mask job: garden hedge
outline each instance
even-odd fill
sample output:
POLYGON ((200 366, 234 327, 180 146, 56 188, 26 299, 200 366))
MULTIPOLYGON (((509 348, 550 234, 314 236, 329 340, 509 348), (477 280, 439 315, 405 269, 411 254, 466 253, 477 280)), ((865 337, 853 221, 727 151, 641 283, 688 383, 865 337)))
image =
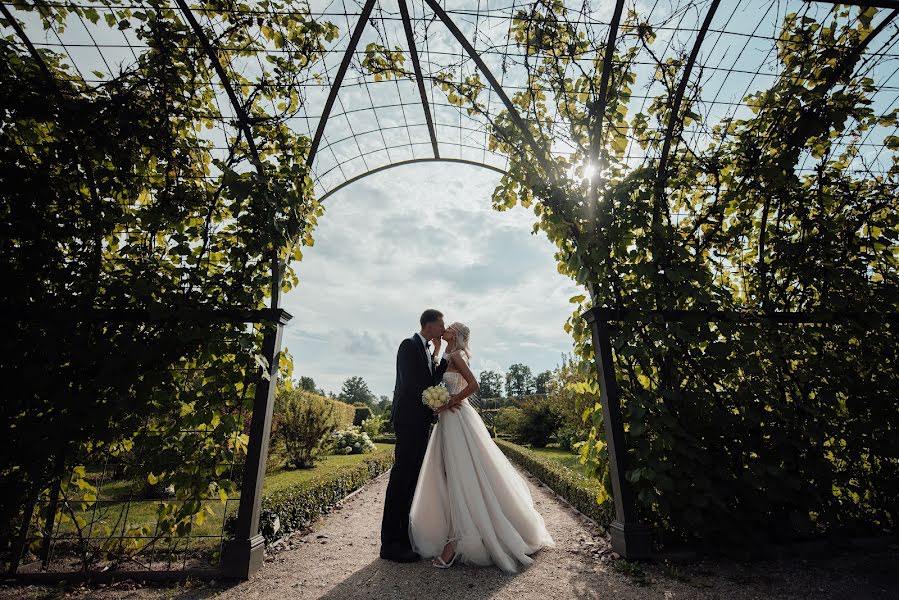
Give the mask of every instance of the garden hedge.
POLYGON ((337 429, 345 429, 353 425, 356 412, 356 410, 353 406, 341 401, 330 399, 334 402, 337 415, 337 429))
POLYGON ((354 409, 354 415, 352 423, 353 426, 361 426, 364 421, 372 416, 373 412, 369 406, 359 403, 358 403, 350 407, 354 409))
POLYGON ((267 545, 287 533, 306 527, 322 514, 369 481, 390 469, 394 460, 394 454, 392 448, 375 452, 357 464, 323 476, 263 496, 260 520, 260 529, 267 545), (276 516, 280 526, 275 530, 276 516))
POLYGON ((543 457, 522 446, 497 438, 495 442, 508 458, 522 467, 562 497, 574 507, 597 523, 600 527, 608 527, 614 517, 614 507, 611 499, 602 504, 597 501, 600 494, 601 482, 584 477, 572 471, 557 461, 543 457))

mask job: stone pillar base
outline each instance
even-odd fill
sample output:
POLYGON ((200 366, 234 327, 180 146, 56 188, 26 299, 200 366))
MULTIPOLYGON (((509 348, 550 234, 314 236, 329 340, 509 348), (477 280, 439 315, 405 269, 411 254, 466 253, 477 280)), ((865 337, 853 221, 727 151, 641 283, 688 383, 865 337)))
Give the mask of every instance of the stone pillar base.
POLYGON ((652 542, 651 529, 647 526, 632 523, 628 524, 616 520, 611 523, 609 528, 612 550, 628 560, 649 559, 652 553, 652 542))
POLYGON ((221 558, 221 570, 225 576, 230 578, 247 579, 263 566, 265 544, 263 535, 257 535, 249 539, 239 540, 231 540, 224 545, 221 558))

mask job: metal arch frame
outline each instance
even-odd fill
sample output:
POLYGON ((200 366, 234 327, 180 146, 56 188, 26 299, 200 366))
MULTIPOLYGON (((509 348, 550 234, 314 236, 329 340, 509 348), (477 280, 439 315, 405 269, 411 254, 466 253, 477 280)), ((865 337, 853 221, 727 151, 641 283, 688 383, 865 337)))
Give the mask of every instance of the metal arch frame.
MULTIPOLYGON (((552 164, 543 153, 526 124, 523 120, 501 85, 467 39, 449 16, 435 0, 423 0, 439 18, 477 66, 484 74, 494 91, 499 97, 509 112, 510 117, 515 125, 519 128, 525 138, 526 143, 531 147, 540 165, 548 177, 553 174, 552 164)), ((624 0, 619 0, 620 4, 624 0)))
POLYGON ((351 178, 343 182, 327 192, 317 200, 322 204, 327 198, 353 183, 379 172, 406 165, 418 163, 438 162, 462 164, 479 167, 505 175, 507 171, 498 167, 465 159, 447 158, 436 157, 432 158, 423 158, 406 160, 381 166, 351 178))
MULTIPOLYGON (((615 372, 611 336, 607 323, 594 316, 595 307, 581 315, 590 328, 595 357, 594 361, 600 385, 600 399, 609 456, 609 473, 615 510, 615 517, 609 526, 612 549, 627 559, 646 559, 652 554, 652 530, 640 521, 632 487, 625 476, 628 465, 626 440, 624 435, 623 420, 615 372)), ((598 187, 600 175, 598 160, 602 136, 602 124, 605 113, 612 62, 620 20, 623 12, 624 0, 617 0, 608 35, 600 83, 599 97, 592 107, 592 115, 595 120, 595 127, 591 127, 589 160, 594 170, 590 178, 589 197, 587 211, 591 218, 598 203, 598 187)), ((597 301, 593 285, 588 285, 589 294, 595 306, 597 301)))
POLYGON ((436 132, 430 109, 430 104, 428 100, 425 87, 418 54, 414 39, 413 31, 406 0, 398 0, 398 3, 411 59, 419 93, 428 129, 434 155, 434 158, 439 159, 440 156, 436 132))
MULTIPOLYGON (((817 107, 826 102, 829 91, 844 77, 854 70, 858 59, 864 52, 870 42, 886 28, 888 24, 899 15, 899 8, 895 8, 885 16, 877 26, 870 30, 863 40, 858 45, 838 66, 823 84, 816 86, 816 89, 821 88, 825 92, 809 107, 817 107)), ((767 304, 768 284, 768 277, 767 264, 764 259, 767 239, 767 223, 769 212, 769 203, 766 199, 762 211, 761 224, 758 247, 760 290, 759 294, 763 308, 767 304)), ((741 188, 745 183, 748 177, 744 177, 740 182, 741 188)), ((833 2, 825 2, 829 4, 836 4, 833 2)), ((864 5, 856 2, 857 5, 864 5)), ((805 0, 810 4, 810 0, 805 0)), ((794 129, 794 134, 798 130, 794 129)))
POLYGON ((311 168, 314 160, 333 106, 347 70, 352 60, 353 54, 375 4, 375 0, 367 0, 360 14, 337 72, 329 90, 329 94, 313 138, 306 160, 307 167, 311 168))
POLYGON ((175 0, 192 29, 207 56, 210 60, 222 84, 237 115, 239 124, 245 135, 256 167, 262 177, 264 172, 246 112, 238 99, 228 76, 221 64, 209 40, 188 6, 185 0, 175 0))
POLYGON ((590 141, 590 160, 594 170, 591 180, 591 205, 595 204, 597 193, 597 186, 599 177, 598 158, 602 136, 602 121, 604 117, 607 101, 608 86, 611 75, 612 60, 620 21, 624 5, 624 0, 617 0, 614 12, 612 17, 603 60, 603 65, 600 82, 599 98, 593 105, 593 112, 596 119, 596 126, 595 133, 590 141))
POLYGON ((678 121, 678 116, 689 79, 701 46, 721 0, 713 0, 698 33, 680 81, 671 107, 662 150, 660 155, 656 185, 657 193, 662 194, 667 183, 668 175, 667 170, 669 154, 672 143, 672 138, 675 126, 678 121))
MULTIPOLYGON (((612 58, 614 51, 620 21, 624 5, 624 0, 617 0, 614 12, 609 27, 610 27, 606 45, 600 82, 599 98, 590 107, 591 118, 595 120, 595 127, 590 127, 590 143, 588 159, 592 170, 589 182, 588 199, 586 210, 588 217, 592 220, 599 201, 599 194, 598 189, 600 180, 599 157, 602 135, 602 122, 605 113, 609 80, 611 75, 612 58)), ((591 299, 594 299, 594 289, 592 284, 588 284, 588 289, 591 299)), ((627 482, 622 479, 622 485, 626 486, 627 482)))
POLYGON ((840 4, 857 6, 869 8, 899 9, 899 0, 804 0, 805 2, 810 3, 840 4))
MULTIPOLYGON (((548 176, 552 174, 552 164, 544 155, 529 129, 501 85, 481 58, 442 7, 433 0, 424 0, 482 72, 507 109, 514 124, 519 128, 543 169, 548 176)), ((425 90, 423 78, 412 33, 411 22, 405 0, 399 0, 404 27, 422 104, 425 114, 433 150, 435 155, 433 159, 416 159, 412 161, 403 161, 374 169, 351 179, 330 191, 319 200, 322 201, 334 192, 363 177, 391 167, 414 162, 423 162, 439 160, 447 162, 462 162, 494 170, 490 165, 457 159, 444 159, 440 157, 436 134, 425 90)), ((354 52, 376 0, 367 0, 361 12, 338 71, 332 84, 307 157, 306 164, 310 169, 317 154, 329 116, 354 52)))
POLYGON ((0 2, 0 10, 5 18, 9 21, 11 26, 22 41, 35 61, 38 63, 45 76, 52 85, 58 96, 62 97, 62 92, 56 80, 50 71, 46 63, 37 51, 37 50, 22 28, 3 2, 0 2))
MULTIPOLYGON (((271 275, 271 311, 277 315, 277 320, 269 323, 264 332, 260 353, 267 363, 264 377, 256 384, 249 436, 241 487, 241 499, 239 503, 234 537, 222 546, 219 569, 232 576, 246 578, 263 566, 265 541, 259 532, 263 489, 270 437, 284 326, 293 316, 279 308, 281 281, 280 257, 277 248, 272 248, 270 253, 271 275)), ((229 78, 204 32, 184 0, 175 0, 212 64, 238 117, 239 125, 246 138, 257 173, 264 181, 268 179, 256 146, 248 116, 238 99, 229 78)))
MULTIPOLYGON (((892 12, 885 16, 877 26, 872 29, 853 52, 850 57, 853 60, 845 60, 831 75, 825 83, 825 89, 832 88, 843 77, 847 74, 850 68, 854 68, 854 64, 850 67, 850 63, 862 55, 871 41, 885 29, 887 25, 895 19, 899 14, 899 2, 892 2, 893 9, 892 12)), ((854 4, 864 6, 864 4, 855 2, 854 4)), ((835 2, 826 2, 833 5, 835 2)))

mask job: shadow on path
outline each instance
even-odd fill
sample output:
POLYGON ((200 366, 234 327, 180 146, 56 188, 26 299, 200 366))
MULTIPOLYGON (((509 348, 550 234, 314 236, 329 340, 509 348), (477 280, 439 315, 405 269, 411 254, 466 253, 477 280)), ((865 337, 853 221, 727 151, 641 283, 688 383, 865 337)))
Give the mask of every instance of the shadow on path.
POLYGON ((376 599, 435 598, 451 596, 473 600, 495 598, 501 589, 517 576, 507 575, 497 569, 468 567, 458 565, 446 570, 436 569, 426 560, 410 564, 403 564, 377 559, 350 575, 320 597, 329 600, 360 599, 376 599))

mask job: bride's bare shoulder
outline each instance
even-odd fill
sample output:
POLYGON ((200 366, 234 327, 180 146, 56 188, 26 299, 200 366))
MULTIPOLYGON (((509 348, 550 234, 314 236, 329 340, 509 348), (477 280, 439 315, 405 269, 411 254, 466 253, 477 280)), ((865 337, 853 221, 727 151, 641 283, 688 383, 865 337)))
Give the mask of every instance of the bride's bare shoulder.
POLYGON ((451 364, 462 362, 468 363, 468 355, 464 349, 458 349, 446 355, 447 362, 451 364))

